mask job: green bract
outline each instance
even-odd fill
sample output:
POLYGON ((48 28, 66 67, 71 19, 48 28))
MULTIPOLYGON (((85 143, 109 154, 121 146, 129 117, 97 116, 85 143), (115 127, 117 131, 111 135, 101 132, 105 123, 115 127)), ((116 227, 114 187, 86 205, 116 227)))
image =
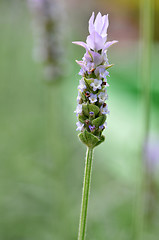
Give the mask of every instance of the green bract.
POLYGON ((102 136, 99 138, 95 136, 91 133, 90 134, 87 130, 83 130, 85 131, 83 132, 78 135, 80 140, 81 140, 82 143, 86 144, 89 148, 93 148, 97 146, 104 141, 105 137, 103 136, 102 136))

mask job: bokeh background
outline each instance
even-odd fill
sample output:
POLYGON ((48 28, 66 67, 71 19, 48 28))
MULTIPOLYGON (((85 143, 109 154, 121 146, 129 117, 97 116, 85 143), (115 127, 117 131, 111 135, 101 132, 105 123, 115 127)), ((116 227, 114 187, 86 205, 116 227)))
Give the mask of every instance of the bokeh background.
MULTIPOLYGON (((64 0, 59 2, 62 6, 65 16, 63 44, 64 49, 65 67, 61 69, 64 75, 59 81, 51 85, 44 78, 42 71, 43 66, 34 61, 32 54, 34 46, 32 24, 32 17, 26 0, 0 0, 0 7, 0 157, 0 240, 72 240, 77 239, 78 224, 80 210, 85 153, 86 147, 79 142, 76 130, 76 116, 74 112, 76 105, 77 88, 79 79, 79 66, 75 63, 75 59, 81 60, 85 50, 72 44, 71 41, 85 41, 88 31, 88 21, 93 11, 105 14, 109 13, 110 24, 108 34, 108 40, 119 40, 119 43, 111 47, 108 52, 109 61, 116 65, 110 70, 109 107, 111 113, 108 119, 108 128, 105 132, 106 141, 95 150, 87 229, 87 239, 96 240, 125 240, 134 239, 135 220, 138 215, 136 207, 140 177, 140 165, 143 160, 141 153, 143 142, 143 129, 144 121, 141 95, 143 84, 140 79, 140 3, 136 0, 113 0, 109 1, 99 0, 64 0)), ((159 48, 159 4, 156 0, 154 4, 154 37, 151 60, 152 64, 151 75, 151 96, 150 139, 151 145, 159 150, 159 48)), ((159 171, 156 161, 155 170, 151 171, 152 185, 144 194, 152 199, 151 216, 147 217, 147 223, 144 233, 144 240, 158 240, 159 232, 158 224, 159 220, 159 171)))

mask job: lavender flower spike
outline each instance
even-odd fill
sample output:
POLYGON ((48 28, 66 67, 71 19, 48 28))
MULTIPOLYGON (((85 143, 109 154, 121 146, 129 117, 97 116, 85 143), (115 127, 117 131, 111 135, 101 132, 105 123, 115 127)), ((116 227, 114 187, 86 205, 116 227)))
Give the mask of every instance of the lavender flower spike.
POLYGON ((44 67, 44 74, 46 80, 51 81, 56 79, 62 76, 63 71, 60 69, 64 68, 64 52, 62 36, 63 36, 62 32, 63 30, 62 21, 64 15, 62 9, 58 0, 27 0, 32 14, 33 20, 33 33, 35 36, 35 46, 33 54, 36 61, 43 63, 44 67))
POLYGON ((81 61, 76 61, 81 68, 79 74, 82 78, 78 87, 77 107, 75 112, 78 118, 77 127, 76 131, 80 131, 79 138, 83 143, 87 145, 87 150, 85 164, 85 171, 84 175, 83 188, 81 210, 80 216, 78 236, 78 240, 85 240, 86 230, 87 215, 88 205, 88 201, 90 189, 90 184, 92 164, 94 147, 98 146, 99 144, 103 142, 105 138, 102 134, 103 130, 107 127, 106 121, 106 117, 109 112, 107 104, 105 102, 108 98, 107 91, 106 87, 108 87, 107 78, 110 75, 107 69, 114 65, 108 64, 107 52, 107 48, 117 41, 107 42, 107 29, 109 24, 108 19, 108 15, 103 16, 99 13, 94 21, 94 12, 89 21, 89 32, 90 34, 87 38, 86 43, 78 41, 79 42, 72 42, 75 44, 84 47, 86 51, 81 61))
POLYGON ((79 92, 78 95, 78 102, 80 102, 80 112, 79 109, 79 104, 76 111, 78 117, 78 121, 82 124, 82 128, 78 128, 81 132, 79 135, 80 140, 84 143, 89 147, 93 148, 98 145, 104 141, 104 137, 102 133, 105 127, 103 127, 105 124, 106 118, 109 113, 108 106, 105 102, 108 98, 106 87, 110 85, 107 82, 107 77, 110 75, 107 69, 114 65, 108 64, 107 52, 107 48, 118 41, 112 41, 107 42, 107 30, 109 25, 108 14, 103 16, 102 16, 100 12, 97 15, 96 20, 93 12, 89 22, 89 35, 86 40, 86 43, 79 41, 73 43, 80 46, 84 47, 86 51, 82 60, 77 62, 81 68, 79 75, 82 75, 82 79, 78 87, 79 92), (90 114, 91 111, 94 114, 90 114))

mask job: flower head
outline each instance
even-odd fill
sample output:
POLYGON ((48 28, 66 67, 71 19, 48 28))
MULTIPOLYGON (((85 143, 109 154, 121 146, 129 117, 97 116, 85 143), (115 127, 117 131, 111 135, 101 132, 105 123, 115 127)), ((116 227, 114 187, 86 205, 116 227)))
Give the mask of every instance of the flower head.
POLYGON ((61 68, 64 68, 63 60, 64 52, 62 40, 63 39, 62 35, 63 35, 62 31, 63 27, 61 26, 62 20, 64 14, 58 1, 59 0, 28 0, 29 5, 33 18, 33 33, 35 37, 35 45, 33 53, 34 59, 39 62, 42 62, 44 66, 44 71, 45 79, 51 81, 49 80, 54 80, 58 78, 63 75, 63 71, 61 71, 61 68))
POLYGON ((108 14, 103 16, 102 16, 100 12, 98 13, 96 18, 94 22, 94 12, 93 12, 91 17, 89 21, 89 33, 92 34, 93 32, 97 32, 100 36, 104 38, 105 37, 107 36, 107 29, 109 25, 108 14))
POLYGON ((107 127, 106 122, 106 115, 109 114, 108 106, 105 102, 108 98, 106 87, 108 87, 107 79, 109 75, 107 69, 113 66, 109 64, 107 56, 107 51, 108 47, 118 41, 107 42, 107 31, 109 23, 108 18, 108 14, 103 16, 99 12, 97 15, 96 20, 93 12, 89 22, 89 35, 86 40, 86 43, 82 42, 72 42, 75 44, 84 47, 86 51, 81 61, 76 61, 81 68, 79 74, 82 78, 78 87, 80 93, 78 96, 78 104, 76 109, 76 113, 81 122, 76 123, 78 127, 77 129, 82 131, 79 135, 80 140, 88 146, 94 147, 98 145, 105 140, 102 134, 103 130, 107 127))

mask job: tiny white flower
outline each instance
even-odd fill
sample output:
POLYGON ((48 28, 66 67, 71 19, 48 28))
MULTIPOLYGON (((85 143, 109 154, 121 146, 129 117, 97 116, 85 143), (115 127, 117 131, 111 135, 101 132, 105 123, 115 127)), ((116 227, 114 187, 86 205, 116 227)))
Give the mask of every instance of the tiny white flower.
POLYGON ((98 66, 95 71, 95 74, 101 78, 103 78, 106 82, 107 80, 107 76, 109 76, 109 73, 106 69, 106 65, 100 65, 102 66, 98 66))
POLYGON ((77 124, 76 122, 77 127, 76 131, 82 131, 82 130, 84 126, 84 124, 82 124, 82 123, 78 121, 77 124))
POLYGON ((100 72, 100 77, 105 79, 106 80, 107 80, 107 76, 109 76, 109 72, 106 70, 100 72))
POLYGON ((109 64, 107 54, 107 50, 103 52, 102 51, 102 55, 104 59, 104 60, 108 66, 109 64))
POLYGON ((100 92, 98 96, 99 100, 100 103, 104 103, 107 98, 108 100, 108 95, 106 91, 106 88, 104 92, 100 92))
POLYGON ((93 82, 89 85, 93 87, 93 91, 96 91, 97 89, 101 89, 102 81, 103 80, 94 79, 94 82, 93 82))
POLYGON ((81 76, 84 76, 85 72, 82 68, 81 68, 78 74, 81 76))
POLYGON ((93 62, 88 62, 87 65, 87 70, 88 74, 91 74, 92 70, 96 67, 95 66, 93 62))
POLYGON ((78 104, 75 111, 74 111, 76 114, 77 115, 82 113, 82 104, 78 104))
POLYGON ((81 99, 81 95, 79 91, 78 90, 77 102, 78 104, 80 100, 81 99))
POLYGON ((79 91, 80 89, 82 93, 84 90, 85 88, 86 90, 86 87, 84 79, 82 78, 80 81, 80 85, 78 87, 79 91))
POLYGON ((109 114, 111 112, 108 110, 108 106, 106 105, 105 107, 101 106, 100 111, 102 114, 109 114))
POLYGON ((91 92, 89 99, 91 103, 93 103, 97 101, 97 95, 92 93, 91 92))

